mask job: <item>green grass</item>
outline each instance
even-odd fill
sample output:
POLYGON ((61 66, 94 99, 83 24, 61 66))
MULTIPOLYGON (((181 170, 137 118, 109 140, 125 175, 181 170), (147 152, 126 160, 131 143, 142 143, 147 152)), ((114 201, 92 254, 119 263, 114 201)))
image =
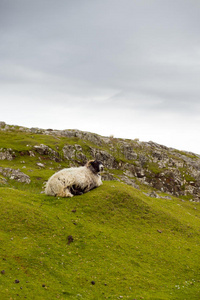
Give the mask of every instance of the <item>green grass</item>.
POLYGON ((158 174, 164 171, 166 168, 160 168, 156 163, 152 162, 148 162, 147 164, 146 162, 146 168, 148 168, 148 170, 155 174, 158 174))
POLYGON ((116 182, 104 182, 103 186, 86 194, 68 199, 59 199, 28 191, 4 187, 0 188, 1 213, 0 224, 0 236, 1 270, 5 270, 5 274, 0 274, 1 299, 68 299, 117 299, 121 296, 125 299, 200 299, 200 269, 199 264, 200 250, 199 246, 200 236, 200 213, 199 206, 189 202, 183 202, 178 199, 168 200, 151 198, 129 186, 116 182), (68 235, 73 237, 74 241, 68 245, 68 235), (19 283, 14 282, 19 279, 19 283))
POLYGON ((179 170, 186 181, 189 182, 191 181, 194 182, 196 181, 194 177, 189 174, 188 175, 187 168, 179 168, 179 170))

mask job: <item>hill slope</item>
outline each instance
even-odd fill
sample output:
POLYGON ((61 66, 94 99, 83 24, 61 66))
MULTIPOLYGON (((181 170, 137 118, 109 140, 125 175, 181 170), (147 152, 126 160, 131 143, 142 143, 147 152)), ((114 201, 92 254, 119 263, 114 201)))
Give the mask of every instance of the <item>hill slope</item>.
MULTIPOLYGON (((151 142, 141 142, 137 140, 128 140, 104 137, 92 133, 75 130, 64 130, 62 131, 49 129, 47 130, 35 128, 30 129, 17 126, 10 126, 0 121, 0 158, 2 167, 0 170, 0 174, 10 175, 10 177, 17 176, 13 170, 3 170, 4 166, 8 167, 10 166, 21 169, 31 167, 25 173, 31 177, 35 176, 37 179, 39 173, 44 182, 48 177, 46 173, 51 174, 57 169, 68 166, 77 166, 85 164, 87 160, 95 158, 102 161, 107 170, 103 175, 103 180, 116 180, 124 182, 135 187, 149 190, 153 188, 157 190, 197 202, 200 202, 200 155, 188 152, 181 151, 151 142), (39 168, 44 170, 44 172, 38 172, 39 168)), ((43 182, 38 179, 38 183, 43 182)), ((23 178, 24 182, 27 179, 23 178)))
MULTIPOLYGON (((0 254, 1 258, 0 283, 2 299, 156 299, 200 299, 200 269, 199 265, 200 249, 199 245, 200 237, 200 211, 198 202, 188 201, 187 195, 177 198, 172 195, 162 193, 151 186, 139 181, 139 177, 127 176, 127 170, 121 170, 124 166, 132 163, 118 150, 118 157, 114 157, 118 168, 107 168, 106 176, 116 180, 107 181, 100 187, 86 194, 68 199, 49 197, 41 193, 44 183, 52 173, 61 168, 71 164, 78 165, 86 158, 91 158, 91 148, 102 154, 109 153, 106 144, 97 145, 98 139, 94 142, 92 135, 90 141, 76 137, 68 137, 29 132, 26 130, 7 126, 6 130, 0 131, 0 144, 2 156, 0 163, 1 170, 0 185, 1 216, 0 221, 0 254), (130 179, 129 185, 119 181, 130 179), (68 157, 74 153, 72 149, 77 149, 73 157, 68 157), (133 187, 133 183, 137 185, 137 189, 133 187)), ((137 156, 142 155, 138 150, 137 156)))

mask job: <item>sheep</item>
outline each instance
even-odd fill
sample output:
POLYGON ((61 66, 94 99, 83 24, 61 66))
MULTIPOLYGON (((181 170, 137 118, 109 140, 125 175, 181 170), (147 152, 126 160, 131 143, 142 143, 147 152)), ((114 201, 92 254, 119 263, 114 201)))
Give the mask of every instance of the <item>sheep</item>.
POLYGON ((47 195, 61 197, 72 197, 75 195, 80 195, 87 192, 96 187, 102 185, 101 177, 99 173, 103 170, 103 165, 100 161, 94 160, 90 160, 92 161, 88 161, 86 165, 81 167, 66 168, 58 172, 51 176, 47 182, 45 190, 45 194, 47 195))

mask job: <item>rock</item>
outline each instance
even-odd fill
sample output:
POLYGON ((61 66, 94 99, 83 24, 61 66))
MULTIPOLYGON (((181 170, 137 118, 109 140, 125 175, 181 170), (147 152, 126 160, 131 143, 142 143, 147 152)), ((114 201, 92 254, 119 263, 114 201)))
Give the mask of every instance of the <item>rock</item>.
POLYGON ((138 189, 139 189, 139 187, 135 182, 135 180, 126 176, 122 175, 119 176, 121 180, 122 181, 128 185, 130 185, 135 188, 138 189))
POLYGON ((85 164, 87 161, 87 157, 83 154, 83 150, 81 146, 77 144, 75 144, 75 153, 76 153, 75 155, 76 159, 81 161, 85 164))
POLYGON ((45 166, 44 164, 40 163, 36 163, 36 165, 42 168, 46 167, 45 166))
POLYGON ((75 158, 75 147, 72 145, 65 145, 63 148, 63 154, 65 159, 70 160, 73 158, 75 158))
POLYGON ((124 172, 124 176, 125 175, 129 177, 133 177, 132 171, 131 173, 129 170, 127 170, 124 172))
POLYGON ((35 157, 35 155, 33 151, 30 151, 28 152, 30 157, 35 157))
POLYGON ((144 178, 145 176, 145 170, 144 169, 139 167, 135 167, 136 177, 140 178, 144 178))
POLYGON ((34 150, 37 150, 35 151, 42 155, 48 155, 49 153, 49 149, 51 149, 47 146, 43 144, 38 145, 34 146, 34 150))
POLYGON ((121 144, 121 151, 122 151, 124 155, 127 160, 136 160, 137 158, 137 154, 133 149, 132 145, 129 143, 124 142, 122 143, 121 144))
POLYGON ((66 145, 64 146, 62 152, 63 150, 63 152, 64 159, 71 160, 78 160, 83 162, 81 163, 85 164, 87 161, 87 157, 84 155, 83 150, 81 146, 77 144, 73 145, 66 145))
POLYGON ((104 167, 106 167, 110 169, 118 168, 118 165, 115 159, 112 155, 107 152, 106 151, 95 148, 90 147, 90 153, 94 159, 101 161, 103 163, 104 167))
POLYGON ((8 160, 10 161, 14 159, 16 155, 15 156, 15 152, 11 149, 0 149, 0 160, 8 160))
POLYGON ((105 181, 117 180, 116 177, 115 177, 111 174, 108 172, 104 171, 101 175, 102 180, 105 181))
POLYGON ((101 137, 96 134, 85 131, 75 130, 64 130, 62 131, 55 131, 52 133, 59 135, 72 138, 75 137, 80 139, 87 140, 91 142, 96 145, 100 146, 102 145, 102 141, 101 137))
POLYGON ((141 165, 142 169, 145 165, 149 160, 147 156, 142 154, 140 154, 139 157, 139 161, 141 165))
POLYGON ((154 198, 159 198, 158 194, 154 191, 150 193, 147 195, 154 198))
POLYGON ((78 137, 80 139, 87 140, 91 142, 96 145, 101 146, 102 144, 101 137, 96 134, 84 131, 77 131, 76 133, 76 137, 78 137))
POLYGON ((10 178, 8 179, 16 180, 16 181, 29 184, 31 181, 30 177, 19 170, 17 170, 9 168, 4 168, 0 167, 0 173, 4 176, 10 178))
POLYGON ((33 133, 39 133, 40 131, 40 129, 38 128, 30 128, 30 132, 33 133))
MULTIPOLYGON (((171 200, 173 199, 169 196, 163 196, 162 198, 164 199, 171 200)), ((184 203, 184 200, 183 201, 184 203)))
MULTIPOLYGON (((57 152, 46 145, 42 144, 38 145, 36 145, 33 147, 35 151, 41 155, 47 156, 48 154, 49 159, 51 159, 57 162, 59 162, 61 160, 58 152, 57 152)), ((30 154, 30 151, 29 152, 30 154)), ((32 155, 32 152, 31 153, 32 155)))
POLYGON ((6 179, 1 177, 0 178, 0 184, 3 184, 4 185, 8 183, 6 179))
POLYGON ((4 128, 6 125, 6 123, 2 121, 0 121, 0 128, 4 128))

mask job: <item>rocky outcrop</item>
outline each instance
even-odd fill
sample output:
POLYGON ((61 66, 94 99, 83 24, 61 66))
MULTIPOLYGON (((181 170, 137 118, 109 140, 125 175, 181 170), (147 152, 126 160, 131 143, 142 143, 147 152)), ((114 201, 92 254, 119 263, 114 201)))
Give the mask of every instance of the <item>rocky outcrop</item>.
MULTIPOLYGON (((89 146, 86 151, 78 144, 66 144, 62 150, 62 159, 69 162, 73 166, 77 164, 84 164, 90 158, 100 160, 104 164, 106 171, 102 176, 103 180, 118 180, 139 189, 138 183, 147 185, 160 191, 177 196, 184 196, 191 195, 196 201, 200 201, 200 156, 193 153, 182 152, 152 142, 144 143, 146 142, 117 140, 112 138, 101 138, 96 135, 81 133, 78 131, 61 131, 61 136, 85 138, 97 144, 95 147, 89 146), (121 170, 122 174, 116 177, 114 170, 121 170)), ((42 155, 52 155, 52 157, 58 157, 56 152, 44 145, 34 146, 35 151, 42 155)), ((54 131, 50 131, 52 135, 54 131)))
POLYGON ((0 149, 0 160, 8 160, 10 161, 14 159, 16 155, 15 156, 15 152, 11 149, 0 149))
MULTIPOLYGON (((33 147, 35 151, 41 155, 43 155, 47 156, 51 159, 57 162, 61 161, 60 160, 59 153, 55 151, 49 147, 43 144, 39 144, 41 145, 36 145, 33 147)), ((29 152, 31 156, 32 155, 33 157, 33 152, 29 152)))
POLYGON ((118 168, 118 164, 114 156, 113 156, 106 151, 95 148, 90 147, 90 154, 93 158, 102 162, 104 166, 105 167, 111 169, 116 169, 118 168))
MULTIPOLYGON (((66 142, 64 146, 60 151, 56 151, 44 144, 36 145, 27 151, 28 155, 36 158, 39 156, 40 163, 45 159, 57 162, 66 162, 67 165, 73 166, 84 165, 88 159, 96 159, 102 161, 105 167, 105 171, 102 176, 104 180, 119 180, 124 182, 137 188, 143 184, 162 192, 177 196, 189 196, 196 201, 200 201, 200 155, 189 152, 179 151, 175 149, 160 145, 154 142, 141 142, 137 139, 131 140, 118 139, 113 137, 103 137, 89 132, 77 130, 61 130, 17 127, 6 125, 5 122, 0 122, 0 130, 5 131, 15 131, 13 130, 23 131, 31 134, 33 138, 38 134, 51 135, 57 139, 66 138, 66 142)), ((17 156, 23 154, 11 149, 0 149, 0 160, 11 160, 17 156)), ((36 164, 40 168, 45 168, 47 164, 40 165, 36 164)))
POLYGON ((9 179, 16 180, 16 181, 29 184, 31 181, 30 177, 19 170, 17 170, 10 168, 4 168, 0 167, 0 172, 4 177, 8 177, 9 179))
POLYGON ((87 161, 87 158, 85 154, 84 155, 83 150, 81 146, 77 144, 73 145, 65 145, 62 150, 63 152, 64 159, 69 160, 74 160, 81 161, 84 165, 87 161))
POLYGON ((120 181, 120 180, 113 176, 110 172, 106 171, 104 171, 101 175, 102 180, 105 181, 110 181, 115 180, 120 181))
POLYGON ((133 150, 133 146, 126 142, 122 142, 124 143, 121 143, 121 151, 123 154, 125 158, 125 159, 130 160, 136 160, 138 156, 136 152, 133 150))
POLYGON ((6 125, 6 123, 2 121, 0 121, 0 127, 1 129, 5 127, 6 125))
POLYGON ((128 175, 126 171, 124 174, 119 176, 120 180, 121 181, 128 185, 130 185, 135 188, 138 189, 139 189, 139 187, 136 183, 134 178, 129 176, 129 173, 128 175))

